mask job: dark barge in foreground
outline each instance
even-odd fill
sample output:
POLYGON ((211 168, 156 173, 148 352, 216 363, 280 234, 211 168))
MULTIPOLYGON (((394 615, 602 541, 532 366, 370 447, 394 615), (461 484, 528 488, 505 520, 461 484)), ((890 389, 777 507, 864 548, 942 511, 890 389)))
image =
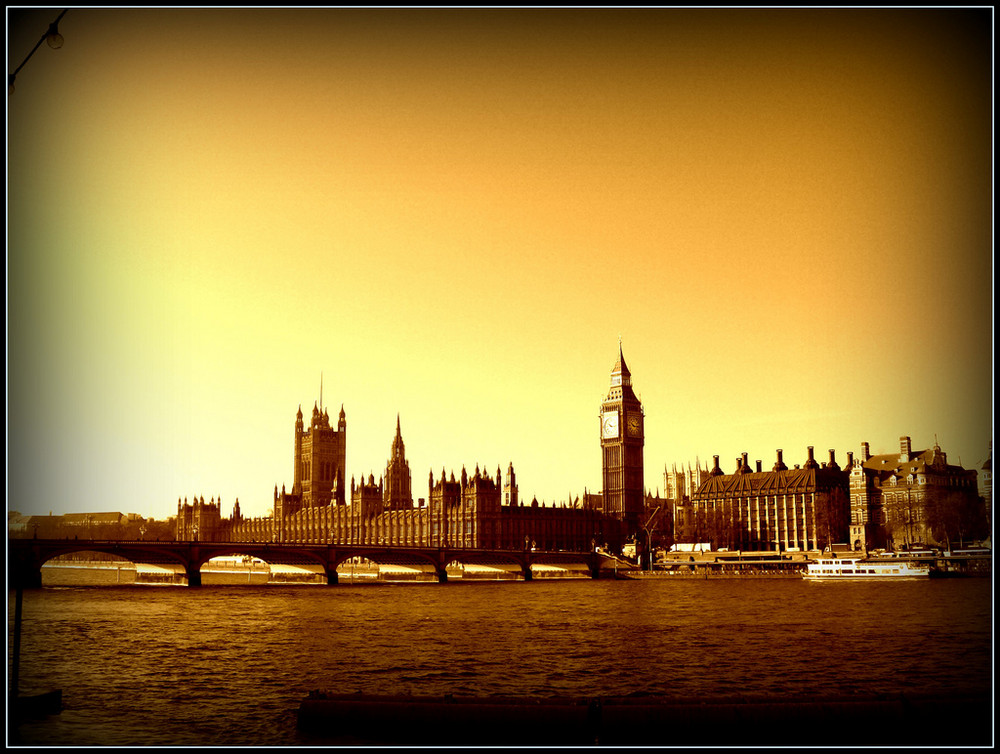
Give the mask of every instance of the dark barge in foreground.
POLYGON ((703 697, 669 698, 651 696, 571 698, 334 695, 314 691, 300 705, 297 724, 304 743, 322 745, 510 745, 742 746, 992 746, 992 706, 989 693, 936 695, 890 694, 872 696, 788 697, 703 697))

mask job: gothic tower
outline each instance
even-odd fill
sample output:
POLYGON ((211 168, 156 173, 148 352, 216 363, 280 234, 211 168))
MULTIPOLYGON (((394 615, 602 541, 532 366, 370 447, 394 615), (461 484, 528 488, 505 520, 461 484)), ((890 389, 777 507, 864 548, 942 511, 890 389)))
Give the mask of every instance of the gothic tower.
POLYGON ((309 428, 305 429, 301 407, 297 413, 295 427, 293 482, 292 494, 301 496, 302 508, 321 507, 333 504, 344 505, 343 485, 346 463, 346 417, 342 406, 336 430, 331 426, 329 414, 315 404, 309 428))
POLYGON ((503 505, 517 507, 518 505, 518 489, 515 474, 512 463, 510 461, 503 490, 504 494, 503 505))
POLYGON ((410 467, 405 457, 405 449, 401 434, 399 417, 397 414, 397 424, 396 435, 392 444, 390 457, 385 471, 384 506, 385 510, 408 510, 413 508, 410 467))
POLYGON ((619 358, 612 370, 610 390, 601 407, 601 443, 603 459, 603 489, 604 513, 625 522, 626 535, 637 533, 644 506, 644 480, 643 457, 644 433, 642 405, 632 389, 631 376, 620 349, 619 358))

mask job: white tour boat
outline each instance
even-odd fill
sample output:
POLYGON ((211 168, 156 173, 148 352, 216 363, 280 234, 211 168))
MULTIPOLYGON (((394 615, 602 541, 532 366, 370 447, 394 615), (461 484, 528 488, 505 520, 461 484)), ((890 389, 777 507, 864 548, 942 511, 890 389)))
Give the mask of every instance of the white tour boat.
POLYGON ((880 560, 853 558, 821 558, 809 564, 802 575, 805 579, 820 580, 868 579, 909 579, 929 577, 930 567, 928 563, 892 559, 880 560))

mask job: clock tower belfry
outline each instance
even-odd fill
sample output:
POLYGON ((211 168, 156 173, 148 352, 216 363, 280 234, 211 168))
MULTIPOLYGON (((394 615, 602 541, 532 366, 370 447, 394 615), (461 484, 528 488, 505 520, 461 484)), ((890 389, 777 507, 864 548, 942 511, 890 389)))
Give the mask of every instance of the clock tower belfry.
POLYGON ((604 513, 625 522, 626 535, 637 533, 644 508, 644 471, 643 467, 644 417, 641 403, 633 391, 630 374, 620 347, 618 360, 611 371, 611 385, 607 396, 601 406, 601 442, 603 462, 603 499, 604 513))

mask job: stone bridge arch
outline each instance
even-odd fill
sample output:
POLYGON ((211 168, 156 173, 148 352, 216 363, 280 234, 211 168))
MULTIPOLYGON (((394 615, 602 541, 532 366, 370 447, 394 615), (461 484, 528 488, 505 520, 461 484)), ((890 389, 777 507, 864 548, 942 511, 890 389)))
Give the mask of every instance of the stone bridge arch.
POLYGON ((470 549, 456 549, 447 551, 449 558, 448 563, 456 562, 466 566, 478 566, 498 568, 503 569, 504 566, 514 566, 526 582, 532 579, 530 554, 520 551, 485 551, 470 549))
POLYGON ((113 555, 135 564, 144 563, 174 567, 186 567, 187 563, 183 548, 166 548, 160 543, 146 545, 142 542, 126 542, 122 541, 100 542, 89 540, 67 539, 42 541, 32 540, 8 540, 8 579, 11 586, 17 588, 41 588, 41 567, 55 558, 76 553, 90 552, 113 555))
POLYGON ((322 568, 329 585, 338 583, 337 567, 353 557, 361 557, 378 564, 429 565, 441 583, 448 581, 446 567, 453 562, 469 565, 512 565, 519 568, 524 579, 532 580, 531 565, 581 563, 586 565, 592 577, 597 578, 606 565, 607 557, 596 553, 587 553, 520 550, 483 550, 468 548, 423 548, 377 545, 356 545, 230 542, 121 541, 8 539, 8 582, 14 588, 41 587, 41 566, 49 560, 60 555, 89 551, 111 554, 133 562, 183 568, 190 587, 201 585, 201 567, 213 558, 236 555, 255 557, 268 563, 322 568))

